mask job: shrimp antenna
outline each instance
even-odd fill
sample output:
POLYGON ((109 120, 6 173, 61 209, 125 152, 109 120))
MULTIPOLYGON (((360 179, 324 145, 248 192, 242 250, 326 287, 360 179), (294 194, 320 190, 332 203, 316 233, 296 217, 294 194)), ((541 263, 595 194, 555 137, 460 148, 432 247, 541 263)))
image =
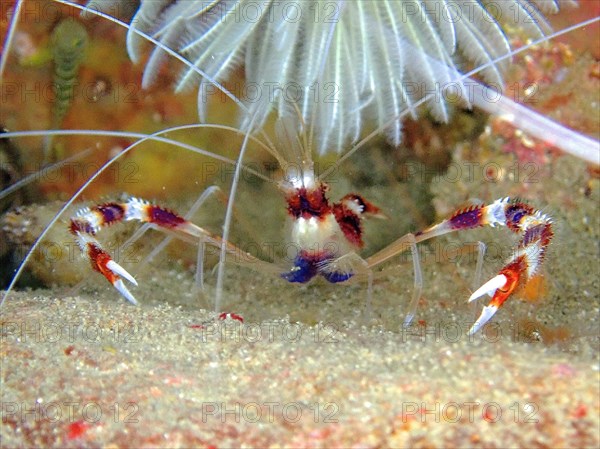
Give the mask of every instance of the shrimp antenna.
MULTIPOLYGON (((215 312, 219 314, 221 306, 223 291, 223 287, 225 272, 225 261, 233 212, 233 206, 239 182, 243 159, 246 150, 250 135, 250 130, 245 135, 237 161, 228 201, 223 229, 222 241, 221 243, 219 264, 217 272, 217 282, 215 300, 215 312)), ((250 125, 251 130, 258 115, 257 111, 252 118, 250 125)))
POLYGON ((2 80, 4 69, 6 65, 8 57, 8 50, 11 46, 13 41, 15 32, 17 27, 18 19, 20 15, 22 4, 24 0, 17 0, 17 1, 13 10, 12 15, 5 40, 3 44, 3 50, 0 55, 0 81, 2 80))

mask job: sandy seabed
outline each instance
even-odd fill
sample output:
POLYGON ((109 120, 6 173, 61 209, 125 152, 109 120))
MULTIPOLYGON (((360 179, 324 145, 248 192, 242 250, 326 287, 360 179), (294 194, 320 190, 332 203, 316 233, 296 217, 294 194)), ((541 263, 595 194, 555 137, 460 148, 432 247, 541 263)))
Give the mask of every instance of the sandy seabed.
POLYGON ((231 319, 215 324, 205 312, 164 305, 133 307, 102 298, 78 297, 59 298, 46 294, 14 294, 2 315, 2 447, 597 447, 599 442, 599 369, 596 337, 578 339, 564 347, 523 340, 522 333, 505 319, 485 333, 469 339, 456 314, 448 314, 446 323, 396 332, 350 323, 342 324, 321 322, 312 326, 283 319, 241 324, 231 319))

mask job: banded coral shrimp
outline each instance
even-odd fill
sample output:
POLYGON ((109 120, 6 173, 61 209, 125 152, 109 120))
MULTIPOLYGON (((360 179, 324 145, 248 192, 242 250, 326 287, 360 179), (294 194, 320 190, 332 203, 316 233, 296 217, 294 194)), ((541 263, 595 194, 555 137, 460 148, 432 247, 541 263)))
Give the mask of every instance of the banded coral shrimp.
MULTIPOLYGON (((13 138, 14 137, 18 136, 16 134, 12 134, 13 138)), ((31 132, 29 134, 30 136, 34 134, 35 133, 31 132)), ((172 129, 170 130, 167 131, 173 132, 174 130, 172 129)), ((40 134, 44 134, 44 132, 40 132, 40 134)), ((59 134, 61 133, 56 133, 59 134)), ((138 136, 141 137, 143 136, 138 136)), ((84 132, 85 134, 85 131, 84 132)), ((492 199, 493 201, 493 198, 492 199)))

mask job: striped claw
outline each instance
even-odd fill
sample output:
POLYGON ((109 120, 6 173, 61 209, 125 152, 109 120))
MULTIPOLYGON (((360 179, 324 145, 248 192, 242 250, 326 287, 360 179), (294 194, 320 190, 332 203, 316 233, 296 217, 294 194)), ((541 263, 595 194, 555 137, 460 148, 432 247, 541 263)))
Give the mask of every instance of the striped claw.
POLYGON ((121 266, 113 260, 111 260, 106 263, 106 268, 112 272, 116 278, 112 283, 115 288, 120 292, 123 297, 133 304, 137 306, 137 301, 125 285, 122 280, 117 276, 121 276, 136 286, 139 285, 138 284, 134 277, 121 266))
POLYGON ((92 262, 92 267, 99 272, 120 292, 123 297, 136 306, 138 301, 135 298, 127 288, 120 277, 122 277, 137 286, 137 282, 134 277, 110 257, 108 253, 93 243, 88 243, 88 254, 92 262))
POLYGON ((500 307, 517 288, 521 274, 525 271, 525 267, 523 259, 519 258, 502 269, 498 275, 487 282, 471 295, 468 302, 470 302, 486 294, 492 295, 492 299, 489 305, 484 307, 479 317, 469 330, 468 335, 472 335, 476 332, 489 321, 500 307))
POLYGON ((203 230, 193 226, 182 217, 166 209, 132 197, 125 203, 111 202, 81 209, 71 220, 69 230, 75 237, 80 249, 89 259, 94 270, 100 272, 120 293, 126 299, 134 305, 138 302, 125 285, 122 278, 137 286, 138 285, 134 277, 115 261, 111 257, 101 246, 95 236, 102 228, 118 222, 134 220, 146 223, 151 223, 160 227, 171 230, 183 228, 188 234, 192 233, 196 237, 203 236, 203 230))
POLYGON ((487 206, 481 205, 473 206, 460 210, 449 219, 415 234, 416 241, 419 242, 454 231, 470 229, 485 225, 494 226, 505 226, 511 231, 518 234, 521 238, 513 256, 508 263, 497 276, 485 283, 470 296, 469 302, 473 301, 486 294, 492 297, 490 304, 484 308, 480 316, 468 332, 471 336, 487 323, 518 286, 524 284, 536 274, 544 259, 546 251, 553 237, 552 218, 517 199, 504 198, 498 200, 487 206))

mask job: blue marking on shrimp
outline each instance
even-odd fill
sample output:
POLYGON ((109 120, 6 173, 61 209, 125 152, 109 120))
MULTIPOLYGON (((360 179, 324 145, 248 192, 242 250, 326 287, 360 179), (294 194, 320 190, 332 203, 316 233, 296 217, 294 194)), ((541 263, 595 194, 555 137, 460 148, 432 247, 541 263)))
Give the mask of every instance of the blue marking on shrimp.
POLYGON ((333 283, 343 282, 352 277, 354 273, 331 271, 327 270, 327 262, 335 259, 328 255, 312 256, 300 253, 294 258, 294 267, 288 272, 282 273, 281 277, 289 282, 296 283, 305 283, 309 281, 318 274, 325 278, 328 282, 333 283))

